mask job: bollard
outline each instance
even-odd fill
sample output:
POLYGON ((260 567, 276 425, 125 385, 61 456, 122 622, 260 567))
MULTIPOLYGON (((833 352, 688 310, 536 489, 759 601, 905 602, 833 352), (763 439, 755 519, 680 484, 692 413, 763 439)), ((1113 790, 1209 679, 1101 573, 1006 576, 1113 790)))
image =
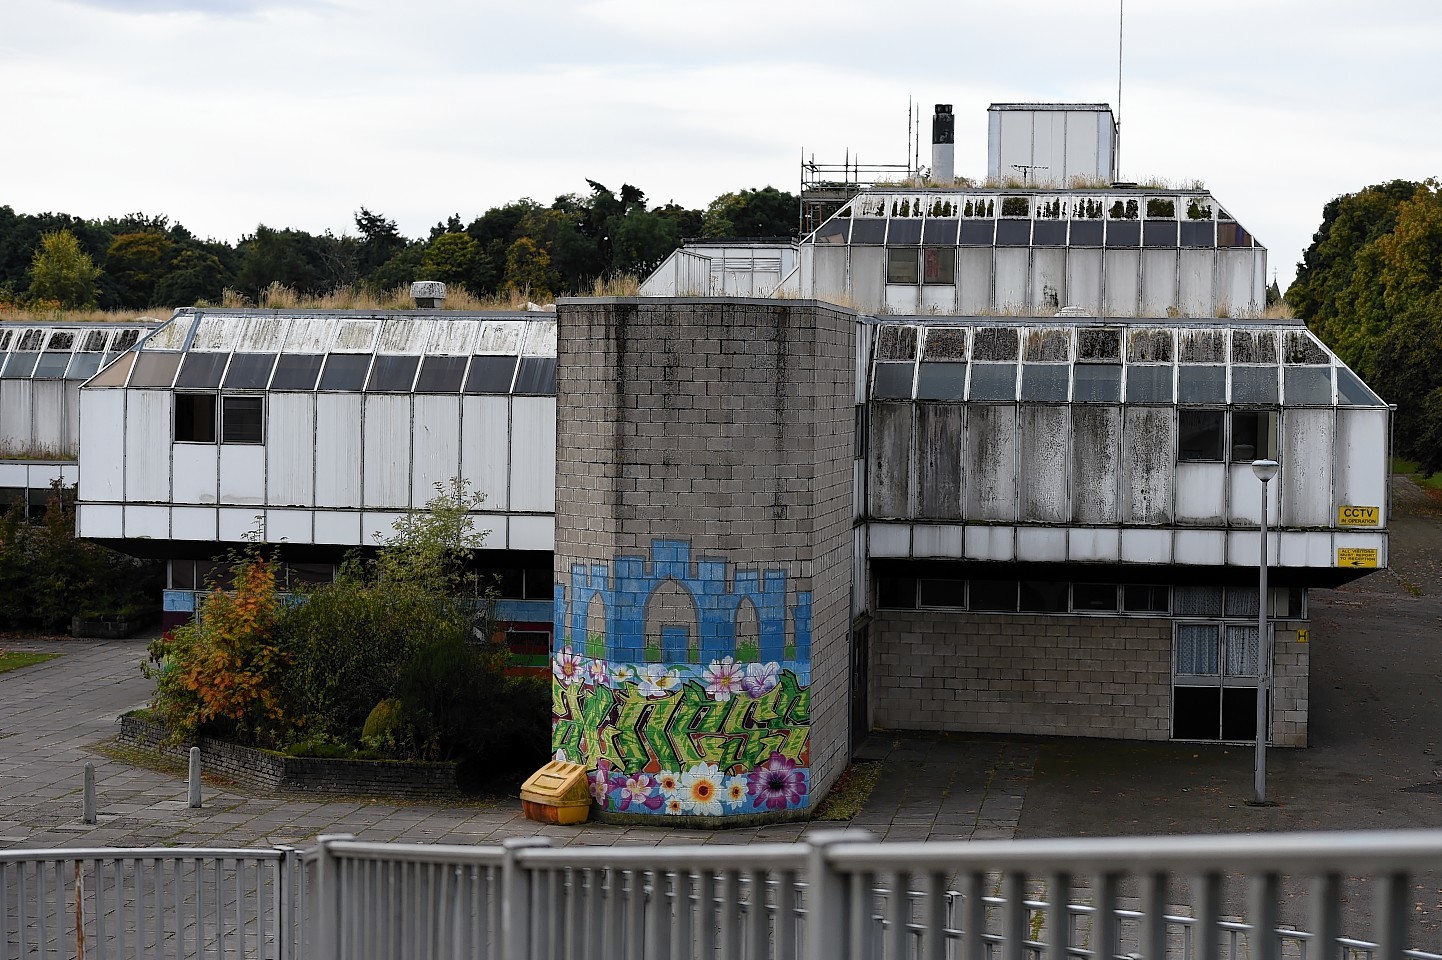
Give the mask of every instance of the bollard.
POLYGON ((85 824, 97 824, 97 813, 95 775, 95 768, 93 763, 86 763, 84 771, 84 786, 83 819, 85 824))
POLYGON ((201 770, 200 747, 192 746, 189 753, 188 790, 188 804, 190 808, 197 809, 201 807, 201 770))

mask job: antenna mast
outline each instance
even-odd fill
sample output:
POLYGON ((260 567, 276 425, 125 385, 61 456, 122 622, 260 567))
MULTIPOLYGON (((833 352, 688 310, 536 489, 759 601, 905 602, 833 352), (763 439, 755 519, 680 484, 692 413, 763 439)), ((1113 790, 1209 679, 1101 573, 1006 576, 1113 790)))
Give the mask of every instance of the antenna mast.
POLYGON ((1120 166, 1119 161, 1120 139, 1119 135, 1122 103, 1123 48, 1124 30, 1124 0, 1119 0, 1118 64, 1118 88, 1115 120, 1116 134, 1116 142, 1113 159, 1115 164, 1118 178, 1120 177, 1120 166))

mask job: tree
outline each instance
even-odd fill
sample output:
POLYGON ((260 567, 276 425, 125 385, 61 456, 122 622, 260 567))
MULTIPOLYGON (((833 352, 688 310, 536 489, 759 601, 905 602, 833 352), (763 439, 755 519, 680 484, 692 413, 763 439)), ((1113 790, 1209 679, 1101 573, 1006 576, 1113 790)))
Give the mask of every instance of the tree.
POLYGON ((303 295, 312 295, 328 292, 321 280, 323 273, 316 238, 306 232, 290 229, 277 230, 260 224, 252 236, 244 238, 239 245, 240 267, 236 280, 241 290, 255 298, 273 283, 279 283, 303 295))
POLYGON ((409 246, 409 241, 399 234, 396 221, 388 219, 361 206, 355 215, 354 221, 360 236, 357 252, 358 267, 362 274, 368 276, 409 246))
POLYGON ((420 265, 423 276, 414 279, 437 280, 445 283, 465 286, 475 293, 480 292, 471 286, 481 254, 480 246, 475 239, 465 233, 443 233, 432 240, 427 246, 420 265))
POLYGON ((170 272, 175 256, 174 243, 163 233, 151 230, 118 234, 112 241, 107 252, 107 271, 115 282, 121 306, 140 308, 151 306, 158 302, 155 297, 157 284, 170 272))
POLYGON ((197 305, 202 302, 217 302, 221 299, 228 280, 228 274, 220 258, 214 253, 199 247, 180 250, 171 263, 170 269, 156 284, 153 299, 155 303, 176 307, 197 305))
POLYGON ((553 282, 550 257, 531 237, 521 237, 513 243, 507 253, 505 287, 508 291, 526 295, 533 301, 545 301, 553 299, 550 288, 553 282))
POLYGON ((768 186, 761 189, 750 189, 720 195, 708 206, 703 218, 702 235, 709 238, 740 237, 793 237, 799 233, 799 199, 794 195, 768 186))
POLYGON ((82 250, 75 235, 68 230, 60 230, 42 235, 39 248, 35 253, 31 264, 29 294, 33 301, 54 301, 64 308, 92 308, 97 302, 96 282, 101 272, 88 253, 82 250))

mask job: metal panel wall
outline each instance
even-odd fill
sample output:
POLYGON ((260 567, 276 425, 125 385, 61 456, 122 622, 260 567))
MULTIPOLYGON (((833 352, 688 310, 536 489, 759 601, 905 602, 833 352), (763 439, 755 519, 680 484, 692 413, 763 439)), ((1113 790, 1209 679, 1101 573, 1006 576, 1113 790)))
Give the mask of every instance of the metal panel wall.
MULTIPOLYGON (((1240 524, 1257 525, 1260 521, 1261 485, 1249 463, 1233 463, 1228 467, 1229 499, 1229 512, 1231 521, 1240 524)), ((1268 483, 1268 508, 1269 522, 1275 526, 1280 515, 1278 511, 1280 483, 1268 483)))
MULTIPOLYGON (((267 397, 266 407, 267 503, 281 506, 312 506, 315 502, 315 484, 317 439, 316 422, 316 395, 309 393, 290 393, 272 392, 267 397)), ((331 470, 331 463, 324 467, 331 470)))
POLYGON ((262 445, 240 444, 221 444, 220 449, 220 490, 221 502, 225 504, 261 506, 265 503, 266 478, 265 468, 266 450, 262 445))
POLYGON ((128 390, 125 431, 125 488, 124 499, 128 502, 168 502, 170 497, 171 464, 170 460, 172 393, 163 390, 128 390))
POLYGON ((1254 258, 1252 250, 1247 248, 1219 249, 1216 254, 1217 260, 1217 276, 1216 293, 1218 314, 1224 310, 1228 316, 1238 316, 1258 306, 1253 287, 1254 258))
POLYGON ((1105 315, 1123 317, 1134 316, 1138 310, 1140 277, 1140 251, 1128 250, 1105 250, 1104 255, 1104 290, 1103 303, 1105 315))
POLYGON ((1018 462, 1017 409, 1015 405, 969 404, 966 411, 965 513, 966 519, 981 521, 1014 521, 1017 516, 1017 468, 1018 462))
POLYGON ((410 506, 411 452, 411 396, 367 395, 364 400, 364 450, 364 505, 368 508, 403 508, 410 506))
POLYGON ((1331 526, 1335 524, 1332 490, 1332 458, 1324 453, 1333 449, 1335 426, 1335 413, 1333 409, 1290 408, 1285 411, 1281 427, 1281 471, 1282 517, 1287 526, 1331 526))
POLYGON ((460 414, 461 400, 460 396, 416 395, 414 399, 414 425, 412 437, 412 507, 422 507, 437 495, 437 483, 449 488, 449 481, 462 476, 460 464, 460 414))
POLYGON ((1103 251, 1098 249, 1070 248, 1066 250, 1067 256, 1067 276, 1066 291, 1067 299, 1063 305, 1081 306, 1094 316, 1102 316, 1102 273, 1103 251))
POLYGON ((1067 251, 1063 248, 1035 248, 1032 252, 1032 267, 1030 297, 1031 312, 1037 316, 1049 316, 1070 303, 1067 287, 1067 251))
POLYGON ((119 501, 123 498, 125 429, 125 390, 92 390, 81 393, 80 403, 83 415, 81 419, 81 445, 87 453, 80 461, 80 495, 88 501, 119 501))
MULTIPOLYGON (((1385 510, 1387 503, 1387 473, 1388 411, 1377 409, 1354 409, 1342 407, 1337 410, 1337 427, 1334 476, 1336 505, 1378 506, 1385 510)), ((1389 521, 1385 515, 1380 518, 1383 525, 1389 521)))
POLYGON ((72 451, 76 449, 75 438, 71 428, 70 398, 75 389, 70 382, 61 380, 33 380, 31 384, 32 445, 48 450, 72 451))
POLYGON ((30 380, 2 380, 0 384, 0 444, 19 450, 29 448, 32 444, 31 402, 32 396, 30 380))
POLYGON ((1079 405, 1072 408, 1072 496, 1073 516, 1076 522, 1087 524, 1111 524, 1119 521, 1120 450, 1122 431, 1121 407, 1079 405))
POLYGON ((1175 515, 1179 522, 1191 521, 1212 524, 1221 524, 1225 518, 1227 486, 1225 463, 1181 463, 1176 465, 1176 498, 1175 515))
POLYGON ((1177 302, 1177 251, 1168 249, 1164 250, 1146 250, 1142 252, 1142 277, 1140 315, 1146 317, 1168 317, 1168 310, 1175 310, 1177 302))
MULTIPOLYGON (((355 508, 360 502, 362 485, 361 396, 357 394, 319 394, 316 398, 316 411, 314 437, 316 470, 315 503, 319 506, 355 508)), ((321 527, 317 525, 317 539, 321 537, 321 527)))
POLYGON ((870 498, 869 515, 880 518, 899 518, 910 516, 909 496, 911 465, 913 450, 913 405, 909 403, 872 402, 870 409, 871 432, 869 445, 870 471, 868 486, 870 498))
POLYGON ((816 296, 825 297, 847 289, 847 271, 848 255, 851 248, 843 245, 828 246, 824 245, 817 246, 813 245, 806 248, 813 256, 814 286, 806 289, 811 289, 816 296))
POLYGON ((918 498, 918 516, 931 519, 959 519, 961 515, 963 426, 962 407, 954 404, 917 403, 917 426, 918 444, 916 453, 918 498))
POLYGON ((884 301, 884 282, 886 274, 887 251, 880 247, 854 247, 850 247, 850 290, 855 309, 865 312, 877 312, 882 309, 884 301))
POLYGON ((998 312, 1025 312, 1028 303, 1029 289, 1028 281, 1030 248, 996 248, 994 252, 995 262, 995 297, 993 309, 998 312))
POLYGON ((902 315, 916 315, 919 311, 919 287, 915 284, 886 284, 885 291, 886 312, 902 315))
POLYGON ((1172 521, 1173 483, 1177 464, 1176 411, 1169 407, 1126 407, 1124 414, 1125 430, 1122 448, 1123 522, 1143 524, 1164 524, 1172 521))
POLYGON ((956 313, 956 286, 951 284, 924 284, 921 288, 921 296, 920 313, 935 315, 952 315, 956 313))
POLYGON ((962 315, 978 315, 992 311, 993 275, 992 252, 990 248, 958 248, 957 253, 957 312, 962 315))
POLYGON ((178 503, 215 505, 217 501, 219 486, 219 460, 217 443, 178 443, 171 446, 173 469, 173 502, 178 503))
POLYGON ((1214 282, 1216 251, 1212 249, 1180 249, 1178 259, 1179 284, 1178 307, 1183 316, 1210 317, 1215 315, 1215 293, 1214 282))
POLYGON ((511 510, 550 512, 555 510, 556 418, 556 400, 550 397, 515 397, 512 401, 511 460, 511 510))
POLYGON ((508 397, 467 396, 462 399, 462 419, 461 464, 462 474, 472 482, 472 489, 485 495, 484 508, 490 510, 510 510, 510 401, 508 397))
POLYGON ((1070 451, 1070 412, 1068 407, 1025 404, 1020 410, 1021 436, 1021 522, 1058 523, 1069 521, 1071 512, 1068 491, 1068 463, 1070 451))

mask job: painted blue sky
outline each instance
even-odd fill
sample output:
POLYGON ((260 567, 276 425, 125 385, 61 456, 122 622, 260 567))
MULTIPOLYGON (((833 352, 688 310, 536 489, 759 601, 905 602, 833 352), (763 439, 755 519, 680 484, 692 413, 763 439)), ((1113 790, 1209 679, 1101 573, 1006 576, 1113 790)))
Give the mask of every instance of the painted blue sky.
MULTIPOLYGON (((986 106, 993 101, 1117 101, 1117 0, 1033 0, 1024 4, 757 0, 692 5, 671 0, 409 0, 6 0, 0 7, 0 93, 6 133, 0 155, 0 205, 100 217, 140 210, 170 215, 200 234, 235 240, 260 224, 342 232, 361 204, 397 220, 404 233, 417 236, 453 212, 466 219, 512 199, 586 191, 585 179, 640 186, 653 201, 702 206, 721 191, 770 185, 795 191, 803 151, 821 161, 906 162, 907 102, 956 104, 958 174, 985 175, 986 106)), ((1442 46, 1442 6, 1419 0, 1375 0, 1362 9, 1336 0, 1133 0, 1126 4, 1121 170, 1124 179, 1202 180, 1270 249, 1271 264, 1285 287, 1328 199, 1369 183, 1442 174, 1436 57, 1442 46)))

